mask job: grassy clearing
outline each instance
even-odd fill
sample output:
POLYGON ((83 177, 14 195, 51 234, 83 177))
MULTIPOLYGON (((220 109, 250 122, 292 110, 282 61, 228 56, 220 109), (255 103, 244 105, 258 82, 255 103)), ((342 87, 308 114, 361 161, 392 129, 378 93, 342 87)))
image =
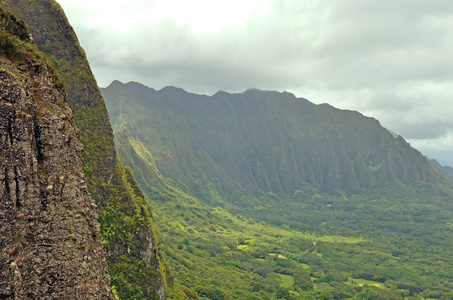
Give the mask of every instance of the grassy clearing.
POLYGON ((274 273, 277 274, 280 278, 280 286, 283 287, 288 288, 292 288, 294 284, 295 280, 293 276, 284 274, 274 273))
POLYGON ((333 243, 337 243, 356 244, 364 241, 364 239, 359 237, 355 237, 337 236, 330 236, 326 235, 316 239, 316 241, 320 241, 333 243))
POLYGON ((362 279, 349 278, 347 284, 354 286, 366 286, 364 285, 372 286, 380 288, 385 288, 385 287, 384 283, 373 281, 362 279))

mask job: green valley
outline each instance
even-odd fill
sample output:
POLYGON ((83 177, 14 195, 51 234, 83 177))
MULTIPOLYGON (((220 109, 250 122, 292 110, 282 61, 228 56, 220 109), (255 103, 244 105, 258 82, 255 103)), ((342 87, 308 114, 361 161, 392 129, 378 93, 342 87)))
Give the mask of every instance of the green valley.
POLYGON ((173 271, 177 288, 171 298, 180 299, 453 299, 453 253, 450 248, 453 241, 453 191, 451 182, 432 169, 424 157, 400 137, 395 137, 377 122, 356 112, 341 111, 327 105, 314 105, 304 99, 297 99, 292 94, 250 90, 240 94, 218 93, 212 97, 196 95, 171 87, 156 91, 136 83, 123 84, 117 81, 102 90, 114 130, 116 146, 150 203, 154 218, 161 234, 163 249, 173 271))

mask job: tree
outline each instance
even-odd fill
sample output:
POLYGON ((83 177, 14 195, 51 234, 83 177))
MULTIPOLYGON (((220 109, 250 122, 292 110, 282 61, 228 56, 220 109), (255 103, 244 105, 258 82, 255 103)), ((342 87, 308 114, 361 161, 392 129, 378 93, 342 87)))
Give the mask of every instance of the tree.
POLYGON ((289 289, 284 287, 279 287, 276 292, 276 295, 277 299, 282 299, 291 300, 292 298, 289 292, 289 289))
POLYGON ((302 289, 302 290, 307 291, 313 289, 313 284, 311 280, 310 276, 301 270, 297 270, 293 275, 295 281, 294 282, 294 287, 302 289))
POLYGON ((224 300, 225 296, 225 294, 222 290, 218 289, 217 289, 213 291, 210 298, 212 300, 224 300))

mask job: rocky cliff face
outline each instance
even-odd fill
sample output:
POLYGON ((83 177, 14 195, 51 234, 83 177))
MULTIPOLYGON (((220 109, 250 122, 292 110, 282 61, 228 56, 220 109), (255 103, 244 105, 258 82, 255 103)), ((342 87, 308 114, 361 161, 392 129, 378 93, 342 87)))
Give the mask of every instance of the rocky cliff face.
MULTIPOLYGON (((23 60, 13 62, 4 56, 0 56, 0 299, 113 299, 102 242, 96 207, 88 191, 82 170, 81 155, 83 147, 77 138, 78 131, 75 127, 72 112, 67 103, 66 95, 44 65, 36 63, 32 53, 25 53, 23 60)), ((2 29, 2 41, 6 34, 2 29)))
POLYGON ((76 36, 63 11, 56 1, 50 0, 35 1, 21 0, 3 0, 0 4, 14 13, 28 25, 38 48, 49 56, 58 67, 67 94, 70 107, 73 111, 76 127, 80 129, 79 139, 83 142, 82 164, 88 188, 98 208, 103 245, 106 252, 110 276, 119 296, 123 299, 132 298, 165 299, 165 285, 171 282, 171 273, 160 253, 159 239, 152 220, 151 212, 147 203, 131 175, 118 159, 113 140, 113 134, 104 101, 100 93, 83 50, 79 44, 76 36))
POLYGON ((165 298, 165 284, 171 284, 171 273, 160 253, 159 239, 154 227, 150 209, 134 179, 118 159, 113 140, 113 134, 104 101, 100 93, 83 50, 79 44, 76 36, 63 11, 56 1, 50 0, 35 1, 21 0, 4 0, 0 4, 12 11, 28 25, 37 47, 48 55, 58 67, 68 97, 69 105, 73 111, 76 127, 80 129, 79 137, 85 148, 82 154, 82 164, 89 191, 98 207, 99 219, 101 226, 102 240, 107 256, 110 276, 120 298, 144 298, 148 299, 165 298))

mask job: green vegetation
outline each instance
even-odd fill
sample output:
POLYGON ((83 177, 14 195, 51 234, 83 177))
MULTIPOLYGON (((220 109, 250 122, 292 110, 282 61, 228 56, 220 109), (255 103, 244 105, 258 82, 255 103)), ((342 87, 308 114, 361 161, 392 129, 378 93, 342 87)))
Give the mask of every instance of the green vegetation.
POLYGON ((28 55, 38 54, 37 48, 32 46, 29 40, 29 32, 26 26, 23 21, 19 20, 12 14, 4 9, 0 7, 0 52, 7 57, 12 60, 24 60, 25 56, 28 55))
POLYGON ((19 230, 13 238, 13 242, 17 244, 17 243, 21 243, 22 242, 24 237, 23 236, 23 235, 19 230))
POLYGON ((5 56, 10 60, 14 62, 33 62, 38 65, 44 65, 49 71, 51 75, 55 80, 56 85, 59 89, 63 88, 63 83, 57 71, 49 58, 40 51, 30 40, 30 33, 27 27, 23 21, 16 18, 16 16, 8 11, 0 7, 0 54, 5 56))
MULTIPOLYGON (((164 252, 168 257, 174 271, 177 284, 197 293, 199 298, 213 299, 213 293, 218 290, 222 291, 226 299, 278 299, 284 295, 289 295, 287 299, 346 299, 401 299, 401 295, 414 296, 427 296, 434 293, 448 298, 452 296, 450 267, 453 257, 448 245, 452 240, 451 232, 433 237, 428 241, 419 241, 419 236, 424 236, 423 226, 413 228, 421 231, 416 237, 400 232, 391 233, 376 226, 377 222, 373 221, 354 237, 331 236, 326 232, 319 232, 316 225, 305 231, 288 229, 287 225, 278 226, 239 215, 234 216, 222 208, 211 208, 201 205, 197 200, 170 187, 158 187, 147 192, 152 204, 155 219, 161 231, 164 252), (436 246, 432 246, 433 239, 437 239, 436 246), (211 230, 211 225, 215 225, 216 231, 211 230)), ((319 219, 331 219, 332 211, 317 212, 319 219)))
MULTIPOLYGON (((173 268, 178 283, 197 292, 201 296, 210 297, 208 292, 218 288, 233 299, 246 299, 253 296, 257 299, 278 299, 279 287, 286 288, 293 299, 306 299, 310 296, 316 299, 328 299, 330 294, 335 299, 400 299, 400 294, 424 296, 435 293, 439 296, 452 297, 450 268, 453 258, 449 246, 453 237, 451 232, 439 234, 423 230, 423 226, 415 227, 420 232, 415 236, 401 232, 388 232, 373 221, 356 235, 364 237, 340 239, 336 236, 327 236, 327 232, 319 232, 316 225, 305 231, 289 230, 263 222, 258 222, 239 215, 233 216, 221 208, 208 208, 193 203, 193 199, 183 195, 166 196, 155 192, 150 198, 159 200, 153 202, 156 221, 160 228, 166 254, 173 268), (211 223, 217 227, 217 232, 209 230, 211 223), (432 236, 425 241, 421 239, 425 234, 432 236)), ((318 213, 320 219, 329 219, 332 213, 318 213)), ((336 226, 332 221, 331 228, 336 226)))
MULTIPOLYGON (((25 24, 22 20, 18 20, 14 15, 0 7, 0 26, 1 30, 10 34, 11 35, 15 36, 19 39, 25 41, 29 39, 30 34, 25 24)), ((6 51, 4 47, 1 47, 2 51, 6 51)))
MULTIPOLYGON (((305 182, 290 192, 285 192, 285 171, 278 172, 281 161, 266 165, 258 148, 246 160, 232 150, 242 147, 231 138, 216 146, 220 153, 206 146, 222 142, 206 138, 196 143, 193 135, 200 139, 207 129, 221 128, 225 133, 215 131, 222 136, 238 134, 235 129, 228 129, 226 117, 215 123, 201 124, 214 116, 205 115, 209 109, 220 115, 226 111, 209 108, 208 100, 192 108, 195 96, 170 87, 160 92, 148 91, 151 98, 133 97, 147 93, 142 85, 132 84, 124 87, 116 81, 104 94, 111 113, 118 149, 151 204, 156 223, 160 231, 164 251, 174 272, 176 284, 188 298, 209 299, 404 299, 453 299, 453 275, 451 271, 453 256, 450 246, 453 241, 453 209, 451 184, 431 169, 418 153, 400 138, 396 140, 374 121, 368 122, 357 114, 352 119, 360 128, 371 128, 369 137, 364 129, 364 143, 368 144, 378 137, 374 155, 384 161, 369 163, 376 184, 359 186, 347 185, 345 190, 317 185, 317 181, 305 182), (249 179, 238 180, 222 167, 229 164, 234 168, 236 159, 249 166, 251 161, 257 162, 258 176, 249 177, 257 182, 262 174, 268 187, 261 190, 243 184, 249 179), (198 111, 198 115, 189 117, 180 111, 198 111), (279 185, 271 185, 271 178, 278 179, 279 185), (162 119, 172 120, 160 127, 162 119), (156 111, 147 108, 152 101, 156 111), (174 98, 184 102, 171 104, 174 98), (161 108, 166 105, 170 106, 167 111, 161 108), (191 121, 198 126, 191 129, 191 121)), ((333 146, 326 142, 322 144, 326 153, 335 153, 330 148, 336 145, 342 149, 355 148, 354 157, 363 157, 368 148, 357 144, 361 136, 349 141, 340 127, 349 128, 341 119, 349 119, 329 107, 322 107, 322 112, 333 117, 337 125, 334 136, 343 136, 346 141, 333 146)), ((245 109, 249 114, 278 109, 271 104, 260 103, 263 108, 245 109)), ((339 166, 341 159, 334 156, 325 163, 333 163, 346 178, 349 173, 339 166)), ((295 161, 297 150, 293 148, 292 159, 282 146, 279 154, 288 161, 295 161)), ((286 130, 266 137, 262 140, 283 140, 286 130)), ((288 120, 295 117, 285 115, 280 101, 279 120, 288 120)), ((320 127, 325 129, 329 122, 321 119, 321 112, 310 112, 319 115, 320 127)), ((268 126, 291 128, 291 124, 272 123, 268 126)), ((320 134, 315 124, 308 124, 310 131, 320 134)), ((244 121, 236 119, 230 123, 251 123, 251 118, 244 121)), ((303 116, 302 110, 289 106, 303 116)), ((238 143, 246 143, 245 139, 237 139, 238 143)), ((314 143, 305 147, 316 147, 314 143)), ((312 160, 323 160, 315 156, 312 160)))
POLYGON ((115 197, 106 198, 102 203, 103 208, 99 210, 99 218, 104 247, 108 260, 116 262, 108 267, 111 278, 112 284, 116 289, 121 299, 152 299, 157 297, 157 291, 164 275, 171 278, 171 273, 167 264, 161 257, 157 256, 152 252, 160 247, 159 235, 154 227, 151 213, 149 206, 140 190, 138 189, 130 171, 119 163, 115 169, 114 179, 121 178, 119 182, 114 181, 107 185, 104 184, 104 189, 108 189, 115 197), (143 253, 147 253, 149 261, 142 260, 143 253), (149 278, 161 278, 150 283, 149 278), (148 244, 153 245, 151 249, 148 244), (160 272, 156 267, 159 266, 160 272), (148 232, 151 227, 152 231, 148 232))

